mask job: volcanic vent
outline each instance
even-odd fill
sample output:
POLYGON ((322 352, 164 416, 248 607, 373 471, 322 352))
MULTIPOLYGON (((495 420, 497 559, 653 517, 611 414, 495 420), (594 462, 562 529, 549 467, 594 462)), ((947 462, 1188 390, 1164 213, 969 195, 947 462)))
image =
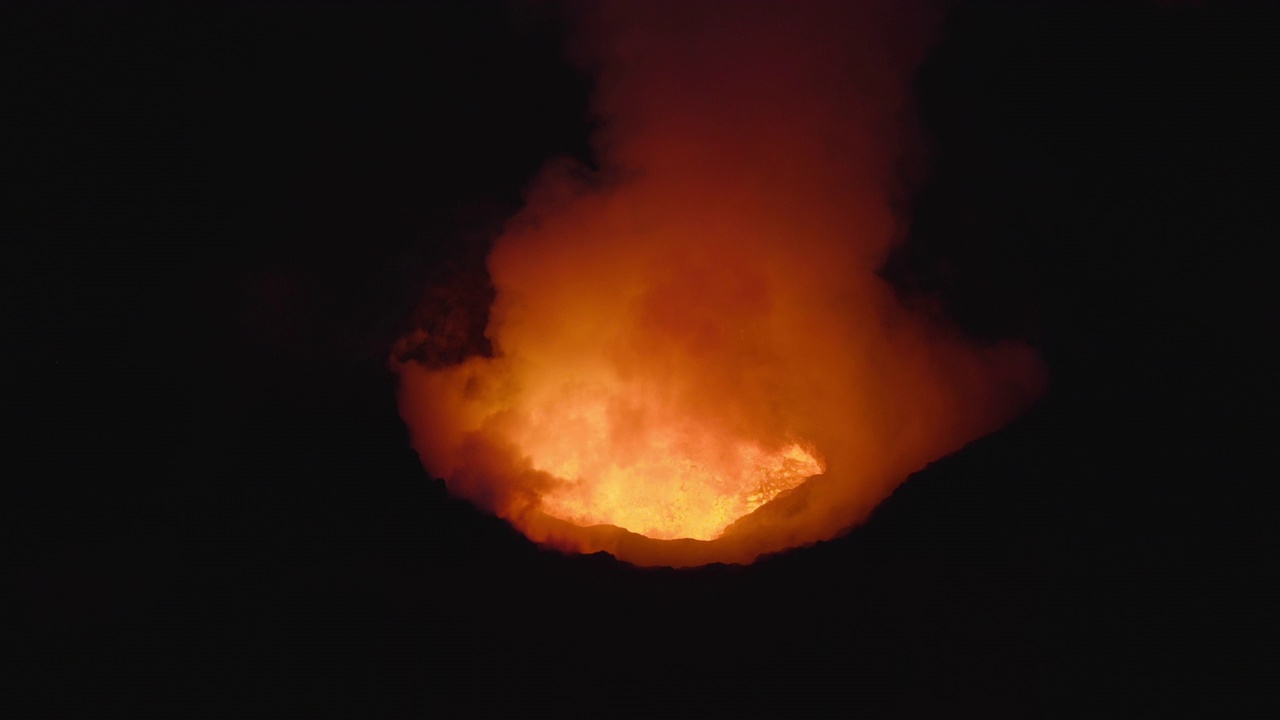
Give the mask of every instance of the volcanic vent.
POLYGON ((427 471, 445 479, 451 491, 501 515, 538 542, 580 552, 606 551, 637 564, 690 565, 711 562, 749 562, 760 554, 835 536, 861 519, 912 471, 1009 421, 1039 393, 1043 371, 1033 352, 1015 342, 983 347, 903 308, 877 272, 903 224, 892 212, 901 150, 911 138, 907 89, 928 37, 920 17, 898 4, 736 3, 607 3, 582 18, 575 51, 597 74, 597 172, 554 161, 529 192, 528 203, 497 238, 486 261, 493 299, 486 313, 467 312, 484 293, 436 292, 419 330, 401 340, 393 362, 401 375, 401 409, 427 471), (484 317, 488 351, 456 352, 468 322, 484 317))

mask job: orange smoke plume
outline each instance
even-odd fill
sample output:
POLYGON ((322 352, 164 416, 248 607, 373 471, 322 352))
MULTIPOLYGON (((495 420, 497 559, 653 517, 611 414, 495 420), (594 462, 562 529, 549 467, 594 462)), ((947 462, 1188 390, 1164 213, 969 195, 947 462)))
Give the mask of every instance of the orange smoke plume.
POLYGON ((928 39, 898 4, 726 3, 601 3, 584 22, 578 50, 598 74, 596 109, 603 125, 594 141, 601 171, 554 163, 532 187, 526 208, 510 221, 487 257, 493 292, 484 333, 491 347, 457 358, 437 348, 458 348, 479 291, 455 292, 397 350, 402 412, 426 470, 446 480, 451 491, 503 517, 539 543, 577 552, 605 551, 635 564, 684 566, 716 562, 750 562, 761 554, 831 538, 859 522, 909 474, 1010 420, 1041 392, 1043 370, 1031 349, 1012 343, 983 347, 903 308, 877 272, 902 229, 890 206, 907 132, 908 82, 928 39))

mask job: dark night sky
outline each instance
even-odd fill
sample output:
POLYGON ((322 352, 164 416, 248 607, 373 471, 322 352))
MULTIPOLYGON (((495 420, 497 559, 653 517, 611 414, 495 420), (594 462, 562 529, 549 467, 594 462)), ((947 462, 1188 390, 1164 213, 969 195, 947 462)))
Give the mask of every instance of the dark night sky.
POLYGON ((529 546, 516 532, 454 500, 420 469, 395 410, 386 352, 424 287, 447 269, 473 264, 543 162, 566 153, 590 163, 589 79, 563 60, 564 22, 541 4, 6 4, 0 14, 0 224, 9 315, 7 405, 17 413, 7 482, 23 496, 17 601, 32 705, 13 717, 297 715, 394 716, 486 707, 523 712, 708 714, 731 707, 1014 716, 1148 714, 1170 709, 1230 716, 1258 700, 1275 552, 1265 520, 1276 323, 1266 246, 1274 243, 1275 11, 1259 3, 958 3, 916 85, 930 144, 929 177, 912 199, 912 233, 887 270, 910 298, 941 298, 974 334, 1030 338, 1052 367, 1052 391, 1025 419, 918 474, 851 536, 748 566, 641 571, 603 557, 564 557, 529 546))

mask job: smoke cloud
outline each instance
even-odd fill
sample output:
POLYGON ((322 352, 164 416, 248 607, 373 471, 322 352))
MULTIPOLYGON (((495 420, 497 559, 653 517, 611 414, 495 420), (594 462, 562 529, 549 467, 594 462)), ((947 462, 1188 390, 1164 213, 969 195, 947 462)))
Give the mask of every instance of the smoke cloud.
POLYGON ((476 319, 449 302, 437 303, 438 318, 401 341, 393 361, 401 376, 401 410, 425 467, 458 494, 511 521, 533 540, 570 551, 604 551, 641 565, 749 562, 762 554, 833 537, 857 524, 910 473, 1011 420, 1040 393, 1044 372, 1034 352, 1018 343, 978 346, 945 325, 907 312, 877 273, 907 220, 894 214, 913 137, 909 79, 927 50, 931 20, 925 9, 896 3, 610 2, 583 10, 572 54, 598 77, 594 105, 601 127, 594 140, 598 171, 560 160, 549 165, 493 247, 486 264, 494 291, 484 331, 489 347, 461 359, 436 350, 476 319))

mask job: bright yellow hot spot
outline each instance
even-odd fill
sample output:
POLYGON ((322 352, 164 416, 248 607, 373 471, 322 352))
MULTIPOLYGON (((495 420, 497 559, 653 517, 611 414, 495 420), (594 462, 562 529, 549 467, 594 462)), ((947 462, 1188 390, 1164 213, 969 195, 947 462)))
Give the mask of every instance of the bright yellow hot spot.
POLYGON ((772 449, 687 420, 665 416, 657 408, 626 405, 616 399, 564 401, 533 415, 521 445, 536 469, 544 471, 562 481, 540 498, 543 512, 581 526, 611 524, 654 539, 713 539, 736 520, 825 469, 819 460, 797 442, 772 449))

